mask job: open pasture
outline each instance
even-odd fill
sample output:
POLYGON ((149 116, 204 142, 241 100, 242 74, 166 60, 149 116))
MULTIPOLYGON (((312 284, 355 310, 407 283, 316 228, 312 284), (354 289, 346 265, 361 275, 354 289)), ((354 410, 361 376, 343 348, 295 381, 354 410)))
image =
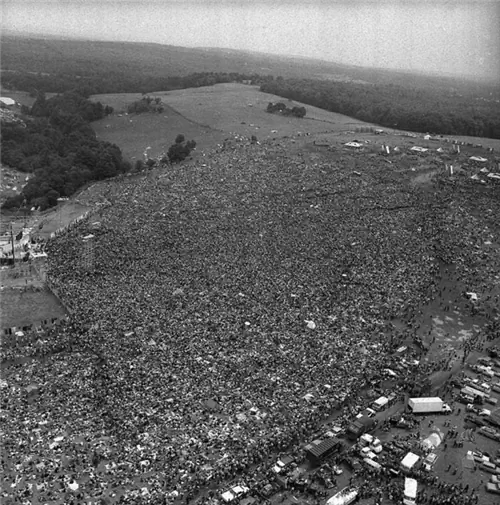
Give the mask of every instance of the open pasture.
POLYGON ((280 97, 260 92, 258 87, 231 83, 206 87, 172 91, 150 93, 150 97, 160 97, 165 105, 165 111, 160 114, 147 113, 125 115, 127 105, 141 98, 142 94, 120 94, 94 95, 92 99, 115 108, 114 114, 92 124, 99 139, 115 143, 129 159, 141 159, 146 148, 151 146, 150 155, 157 156, 167 151, 178 133, 183 133, 187 139, 194 139, 197 143, 197 153, 214 146, 231 135, 239 135, 250 138, 253 134, 260 140, 293 136, 308 133, 312 135, 323 132, 335 133, 367 125, 358 120, 306 105, 307 115, 302 119, 267 113, 266 109, 268 102, 286 102, 288 107, 302 104, 284 99, 280 97))
POLYGON ((463 146, 461 150, 471 155, 484 154, 484 149, 490 147, 500 150, 500 140, 480 138, 446 136, 439 140, 424 140, 422 133, 408 136, 408 132, 385 128, 383 135, 355 132, 360 128, 366 127, 381 128, 377 125, 366 123, 347 116, 306 105, 307 115, 303 118, 290 117, 267 113, 266 109, 269 102, 283 102, 289 107, 305 105, 274 95, 260 92, 258 87, 234 83, 228 83, 205 87, 150 93, 150 97, 160 97, 165 107, 164 113, 126 114, 127 105, 141 98, 141 94, 118 94, 94 95, 92 99, 115 108, 114 114, 92 124, 99 138, 119 145, 126 157, 132 160, 141 159, 146 148, 150 147, 149 155, 154 157, 166 152, 178 133, 183 133, 187 139, 196 139, 197 149, 194 155, 214 147, 223 140, 237 135, 249 138, 254 135, 260 140, 277 139, 287 137, 306 137, 335 146, 351 140, 367 141, 376 145, 386 144, 392 147, 409 147, 416 145, 434 150, 440 147, 451 146, 452 139, 479 145, 483 147, 463 146))
POLYGON ((184 116, 217 129, 246 136, 256 135, 260 139, 277 138, 296 135, 302 133, 337 132, 368 125, 362 121, 290 100, 271 94, 260 92, 258 87, 233 83, 229 83, 206 87, 172 91, 164 96, 163 101, 184 116), (269 102, 283 102, 290 108, 297 106, 305 106, 307 111, 306 117, 302 119, 267 113, 266 108, 269 102))
MULTIPOLYGON (((189 140, 196 139, 198 151, 212 147, 225 138, 224 133, 185 118, 172 108, 166 106, 163 113, 124 114, 116 113, 92 124, 98 139, 113 143, 120 147, 125 158, 134 161, 138 159, 143 160, 143 153, 150 146, 149 157, 156 157, 167 152, 169 147, 173 144, 177 134, 182 133, 189 140)), ((134 94, 130 95, 121 95, 114 100, 98 99, 105 104, 120 103, 127 97, 131 97, 128 104, 138 99, 134 94)))

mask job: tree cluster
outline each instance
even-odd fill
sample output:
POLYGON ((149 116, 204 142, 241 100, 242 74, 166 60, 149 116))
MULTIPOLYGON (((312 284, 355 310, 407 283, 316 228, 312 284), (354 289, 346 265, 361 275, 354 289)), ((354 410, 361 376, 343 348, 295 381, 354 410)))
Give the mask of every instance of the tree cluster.
POLYGON ((24 203, 44 209, 56 205, 58 197, 69 197, 86 183, 111 177, 127 171, 131 167, 123 159, 120 149, 115 145, 97 140, 94 132, 85 118, 94 117, 105 114, 106 108, 99 104, 94 104, 77 93, 68 93, 47 100, 41 95, 33 106, 33 115, 26 117, 24 125, 16 123, 2 123, 1 136, 2 147, 1 162, 14 168, 33 174, 24 188, 21 194, 7 200, 3 207, 8 208, 19 207, 24 203))
POLYGON ((301 118, 305 117, 306 113, 306 107, 301 107, 295 106, 292 108, 288 108, 285 104, 281 102, 275 103, 269 102, 266 111, 269 113, 277 113, 286 116, 293 116, 301 118))
POLYGON ((37 117, 48 117, 55 116, 62 113, 80 117, 86 122, 90 122, 101 119, 113 112, 113 108, 109 106, 104 106, 99 102, 92 102, 88 99, 90 95, 86 90, 79 89, 65 92, 46 100, 45 93, 39 93, 36 100, 31 109, 31 115, 37 117))
POLYGON ((161 101, 160 97, 153 98, 149 96, 146 96, 128 105, 127 110, 128 113, 133 113, 138 114, 148 112, 162 113, 164 111, 164 107, 161 101))
POLYGON ((500 103, 494 100, 483 100, 444 89, 417 88, 387 84, 372 84, 304 79, 279 79, 269 80, 260 86, 261 91, 353 117, 364 121, 404 130, 442 134, 481 136, 500 139, 500 103))
POLYGON ((176 138, 174 143, 169 148, 167 154, 168 160, 172 163, 177 163, 184 160, 189 156, 191 152, 196 146, 196 141, 192 140, 186 142, 184 134, 179 134, 176 138))

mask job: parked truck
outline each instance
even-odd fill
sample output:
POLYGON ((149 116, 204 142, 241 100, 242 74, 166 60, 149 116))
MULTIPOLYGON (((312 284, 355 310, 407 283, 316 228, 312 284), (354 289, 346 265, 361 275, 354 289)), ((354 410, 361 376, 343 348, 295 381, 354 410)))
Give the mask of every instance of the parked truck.
POLYGON ((382 411, 386 409, 389 405, 389 398, 385 397, 386 396, 381 396, 381 397, 374 401, 372 405, 372 409, 376 411, 382 411))
POLYGON ((365 433, 369 432, 373 428, 376 423, 375 419, 372 417, 363 416, 356 419, 348 425, 347 432, 347 436, 351 439, 356 439, 365 433))
POLYGON ((424 397, 420 398, 410 398, 408 401, 408 407, 410 411, 414 414, 430 414, 451 413, 452 411, 451 407, 448 404, 444 403, 442 399, 438 397, 424 397))

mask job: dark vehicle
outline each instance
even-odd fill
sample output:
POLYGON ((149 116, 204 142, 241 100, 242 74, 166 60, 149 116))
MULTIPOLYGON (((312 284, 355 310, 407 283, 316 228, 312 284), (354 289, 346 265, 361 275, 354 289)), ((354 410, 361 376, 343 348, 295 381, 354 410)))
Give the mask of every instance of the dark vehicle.
POLYGON ((495 428, 500 428, 500 419, 496 417, 492 416, 487 416, 484 418, 486 422, 492 426, 497 427, 495 428))
POLYGON ((471 396, 461 394, 457 399, 458 402, 462 403, 468 405, 466 404, 474 403, 475 398, 471 396))
POLYGON ((349 468, 354 471, 360 471, 362 470, 362 466, 360 462, 356 459, 351 457, 346 457, 345 456, 344 461, 349 468))
POLYGON ((450 384, 451 384, 456 388, 463 388, 465 385, 464 381, 461 379, 457 377, 455 377, 451 379, 450 384))
POLYGON ((478 426, 482 427, 486 425, 484 418, 479 417, 475 415, 466 415, 465 417, 465 421, 469 422, 478 426))
POLYGON ((361 417, 356 419, 348 426, 347 430, 347 434, 348 438, 355 440, 365 433, 371 431, 377 424, 377 420, 366 416, 361 417))

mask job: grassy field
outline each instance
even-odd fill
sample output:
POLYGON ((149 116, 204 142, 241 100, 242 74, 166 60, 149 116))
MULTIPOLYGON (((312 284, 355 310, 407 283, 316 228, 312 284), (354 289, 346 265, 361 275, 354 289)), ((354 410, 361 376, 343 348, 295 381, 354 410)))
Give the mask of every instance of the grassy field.
MULTIPOLYGON (((24 91, 14 91, 2 89, 0 91, 1 96, 11 98, 22 105, 27 105, 25 106, 31 107, 37 98, 30 96, 28 92, 24 91)), ((51 96, 48 93, 47 96, 51 96)))
MULTIPOLYGON (((150 93, 151 97, 160 97, 165 105, 165 112, 160 114, 123 115, 127 105, 143 96, 139 94, 118 94, 94 95, 92 99, 111 106, 116 110, 113 115, 92 124, 100 140, 104 140, 117 144, 128 159, 142 159, 144 150, 149 146, 151 157, 166 152, 178 133, 183 133, 187 139, 196 139, 198 153, 207 148, 212 148, 225 139, 235 135, 239 135, 249 138, 254 134, 259 140, 285 137, 308 133, 315 134, 324 132, 335 133, 365 125, 366 123, 338 114, 307 106, 307 116, 301 119, 266 113, 267 102, 285 101, 283 98, 259 92, 258 87, 231 83, 176 91, 150 93)), ((288 107, 302 104, 295 102, 287 102, 288 107)))
MULTIPOLYGON (((346 116, 307 105, 307 116, 301 119, 266 113, 268 102, 286 102, 288 107, 303 104, 260 92, 257 86, 230 83, 206 87, 172 91, 150 93, 151 97, 160 97, 165 105, 165 113, 159 114, 124 115, 127 105, 141 98, 141 94, 120 94, 94 95, 92 99, 111 106, 116 110, 114 114, 93 124, 99 139, 117 144, 129 160, 142 159, 146 148, 151 146, 150 155, 157 156, 166 151, 173 141, 177 133, 182 133, 189 139, 196 139, 198 155, 208 148, 213 148, 223 140, 237 135, 249 138, 254 135, 260 140, 288 137, 303 137, 307 134, 311 138, 337 146, 350 140, 368 141, 374 144, 387 144, 392 147, 417 145, 434 149, 447 145, 444 138, 441 142, 423 140, 423 133, 413 137, 406 136, 405 132, 384 128, 384 134, 356 133, 356 129, 362 127, 379 127, 346 116)), ((477 138, 447 136, 451 138, 500 150, 500 140, 477 138)), ((484 155, 484 149, 464 146, 462 152, 484 155)))
POLYGON ((45 290, 39 291, 6 288, 2 290, 0 298, 0 315, 2 323, 2 328, 27 325, 49 318, 61 317, 66 314, 64 309, 56 298, 45 290))
MULTIPOLYGON (((195 139, 198 145, 198 151, 214 146, 224 138, 224 133, 209 127, 200 125, 183 117, 170 107, 165 107, 165 111, 160 114, 147 113, 136 115, 123 115, 115 114, 92 124, 98 139, 110 142, 119 146, 125 158, 130 160, 143 159, 143 152, 150 146, 149 155, 155 157, 167 152, 170 145, 172 145, 178 133, 183 133, 187 139, 195 139)), ((118 97, 111 95, 109 100, 104 96, 98 99, 106 104, 121 102, 126 98, 122 95, 118 97)), ((135 95, 131 95, 130 103, 136 99, 135 95)))

